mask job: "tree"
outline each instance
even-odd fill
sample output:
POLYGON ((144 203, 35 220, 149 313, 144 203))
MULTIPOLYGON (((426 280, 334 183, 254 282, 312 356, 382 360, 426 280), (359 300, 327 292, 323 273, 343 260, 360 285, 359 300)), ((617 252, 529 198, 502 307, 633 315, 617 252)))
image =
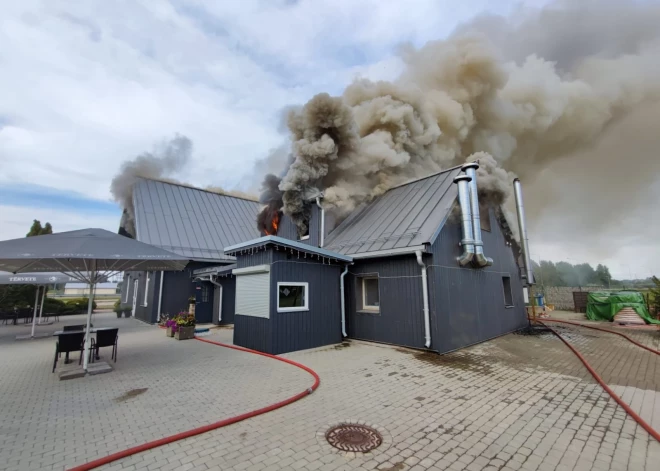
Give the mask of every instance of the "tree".
POLYGON ((48 234, 52 234, 52 228, 51 224, 47 222, 43 228, 41 225, 41 221, 34 219, 31 227, 29 231, 25 236, 28 237, 48 234))
POLYGON ((654 286, 654 287, 649 289, 650 297, 650 304, 652 305, 656 315, 656 318, 660 313, 660 280, 656 276, 652 276, 651 280, 654 286))
POLYGON ((596 270, 595 275, 597 283, 598 283, 609 288, 612 282, 612 277, 607 266, 598 263, 596 270))

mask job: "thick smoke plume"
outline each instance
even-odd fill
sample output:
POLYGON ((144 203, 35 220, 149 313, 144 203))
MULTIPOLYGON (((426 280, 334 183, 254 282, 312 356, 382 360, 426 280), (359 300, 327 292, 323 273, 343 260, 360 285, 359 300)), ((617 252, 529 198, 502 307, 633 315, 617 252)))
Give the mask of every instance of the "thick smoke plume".
MULTIPOLYGON (((477 158, 481 161, 479 188, 497 205, 509 200, 512 172, 524 178, 565 158, 593 148, 623 117, 649 103, 656 103, 660 96, 660 7, 648 4, 581 1, 557 3, 541 11, 525 11, 515 18, 481 17, 459 29, 449 39, 430 42, 419 49, 405 48, 401 56, 407 68, 395 82, 354 81, 338 98, 319 93, 300 109, 289 111, 292 161, 275 187, 277 177, 267 176, 265 197, 270 213, 281 208, 304 231, 307 223, 306 200, 323 191, 325 208, 340 217, 397 184, 477 158)), ((644 159, 657 159, 649 153, 644 159)))
POLYGON ((121 226, 130 236, 135 236, 133 198, 133 188, 139 177, 163 179, 181 170, 190 160, 192 152, 192 140, 179 134, 174 137, 156 148, 153 153, 148 152, 138 155, 135 159, 123 162, 118 173, 112 180, 110 189, 114 199, 119 203, 124 210, 121 226))

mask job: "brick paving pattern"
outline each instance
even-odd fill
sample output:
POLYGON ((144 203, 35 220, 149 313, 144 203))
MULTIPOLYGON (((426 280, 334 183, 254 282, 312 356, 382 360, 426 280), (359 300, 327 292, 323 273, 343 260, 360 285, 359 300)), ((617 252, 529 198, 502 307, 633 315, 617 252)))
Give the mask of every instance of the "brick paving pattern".
MULTIPOLYGON (((124 459, 100 468, 106 470, 324 470, 378 469, 383 470, 656 470, 660 461, 660 446, 605 393, 568 349, 551 334, 535 336, 510 335, 445 356, 357 342, 285 355, 318 371, 322 386, 310 396, 277 411, 124 459), (332 449, 323 440, 323 429, 345 421, 369 423, 383 432, 384 444, 368 454, 351 454, 332 449)), ((50 372, 54 341, 9 342, 4 330, 21 328, 0 326, 0 416, 0 452, 4 469, 62 469, 138 443, 269 404, 310 386, 312 377, 297 369, 268 359, 194 341, 180 342, 165 338, 162 331, 130 320, 106 320, 121 323, 118 369, 107 375, 60 382, 50 372), (139 388, 149 388, 143 394, 123 400, 124 393, 139 388)), ((659 406, 648 401, 647 391, 658 394, 658 357, 609 334, 571 327, 564 332, 612 386, 636 389, 631 399, 643 416, 653 418, 659 406)), ((229 343, 232 331, 221 329, 208 338, 229 343)))

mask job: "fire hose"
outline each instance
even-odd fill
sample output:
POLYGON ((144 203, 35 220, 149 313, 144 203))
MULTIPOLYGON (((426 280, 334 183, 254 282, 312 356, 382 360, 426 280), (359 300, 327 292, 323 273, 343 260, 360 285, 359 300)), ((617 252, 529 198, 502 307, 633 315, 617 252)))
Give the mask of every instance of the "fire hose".
MULTIPOLYGON (((660 433, 654 429, 646 422, 607 385, 602 378, 587 361, 582 354, 565 339, 554 329, 541 321, 537 321, 547 328, 565 344, 580 360, 588 371, 600 385, 630 416, 655 439, 660 443, 660 433)), ((645 347, 626 336, 621 334, 632 342, 653 352, 660 354, 660 352, 645 347)), ((596 329, 612 333, 617 333, 603 329, 596 329)), ((568 322, 566 323, 582 326, 584 325, 568 322)))
POLYGON ((314 382, 311 387, 289 398, 262 408, 206 425, 155 440, 124 450, 109 455, 69 469, 69 471, 87 471, 129 456, 187 438, 220 428, 281 408, 307 396, 317 389, 320 383, 320 379, 317 373, 309 367, 288 359, 265 353, 241 347, 222 343, 196 337, 196 340, 207 343, 267 357, 295 366, 307 372, 313 376, 314 382))

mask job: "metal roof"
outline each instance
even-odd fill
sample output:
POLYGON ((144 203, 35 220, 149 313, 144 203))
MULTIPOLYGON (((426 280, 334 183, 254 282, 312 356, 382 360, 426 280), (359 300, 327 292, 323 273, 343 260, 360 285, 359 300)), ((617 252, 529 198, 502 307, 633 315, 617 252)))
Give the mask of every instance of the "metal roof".
POLYGON ((261 205, 254 201, 172 183, 146 179, 139 179, 133 190, 133 199, 135 211, 136 240, 157 246, 193 260, 230 261, 236 258, 224 255, 224 247, 260 236, 256 226, 256 218, 261 205))
POLYGON ((393 188, 361 208, 354 211, 351 215, 329 234, 325 245, 326 249, 360 258, 367 256, 385 256, 408 252, 414 249, 423 249, 425 244, 433 243, 449 214, 457 196, 457 189, 452 180, 462 171, 459 166, 430 176, 409 182, 393 188))
POLYGON ((314 246, 272 235, 262 237, 228 247, 224 250, 228 254, 234 254, 241 251, 270 244, 291 248, 304 252, 342 261, 348 262, 352 262, 352 257, 314 246))

